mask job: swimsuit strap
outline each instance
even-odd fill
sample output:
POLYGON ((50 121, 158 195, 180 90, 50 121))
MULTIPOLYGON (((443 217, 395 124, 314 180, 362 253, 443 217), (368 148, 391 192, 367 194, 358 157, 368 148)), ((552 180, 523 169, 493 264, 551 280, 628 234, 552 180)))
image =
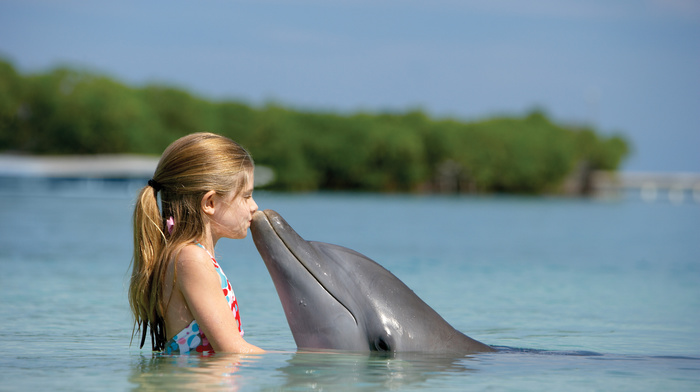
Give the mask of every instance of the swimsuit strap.
POLYGON ((215 258, 200 242, 196 241, 194 243, 205 251, 210 257, 210 258, 215 260, 215 258))
POLYGON ((202 244, 197 241, 194 241, 195 244, 205 250, 210 257, 214 265, 215 269, 219 276, 221 283, 222 290, 227 302, 228 302, 232 312, 234 313, 238 325, 239 332, 242 337, 244 333, 242 327, 238 305, 237 300, 234 293, 230 283, 228 279, 223 271, 214 257, 202 244))

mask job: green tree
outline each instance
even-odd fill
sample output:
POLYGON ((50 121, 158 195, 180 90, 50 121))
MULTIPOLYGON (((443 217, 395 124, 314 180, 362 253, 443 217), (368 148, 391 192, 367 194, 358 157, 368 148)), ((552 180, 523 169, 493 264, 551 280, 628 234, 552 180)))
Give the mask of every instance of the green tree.
POLYGON ((232 138, 248 149, 258 164, 269 166, 276 174, 275 189, 296 191, 331 190, 392 191, 438 190, 445 191, 538 193, 555 191, 573 173, 616 169, 629 151, 629 142, 618 136, 602 136, 590 128, 567 127, 554 123, 540 110, 521 117, 503 116, 468 122, 456 119, 434 119, 418 108, 402 113, 366 113, 344 114, 295 110, 272 104, 257 108, 244 103, 231 101, 213 102, 174 87, 154 85, 137 88, 127 86, 107 77, 61 67, 43 74, 22 76, 9 63, 0 61, 0 149, 34 153, 88 154, 95 153, 136 153, 159 154, 176 138, 195 131, 212 131, 232 138))

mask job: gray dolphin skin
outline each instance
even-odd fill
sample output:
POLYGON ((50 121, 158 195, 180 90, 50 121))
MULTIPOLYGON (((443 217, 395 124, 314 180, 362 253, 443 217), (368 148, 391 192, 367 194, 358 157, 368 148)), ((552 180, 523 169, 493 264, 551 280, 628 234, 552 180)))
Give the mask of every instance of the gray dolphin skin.
POLYGON ((267 267, 277 291, 297 347, 303 350, 338 350, 360 352, 378 351, 385 352, 414 352, 460 354, 496 351, 491 347, 473 339, 456 330, 400 280, 383 267, 363 255, 348 248, 321 242, 305 241, 276 211, 267 210, 254 213, 251 230, 255 244, 267 267))

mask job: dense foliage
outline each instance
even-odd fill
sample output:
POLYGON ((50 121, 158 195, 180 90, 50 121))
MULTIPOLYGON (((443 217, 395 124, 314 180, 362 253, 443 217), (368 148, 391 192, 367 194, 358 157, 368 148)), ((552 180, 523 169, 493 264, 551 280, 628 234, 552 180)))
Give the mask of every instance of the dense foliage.
POLYGON ((256 107, 233 101, 215 102, 196 97, 180 89, 158 85, 135 88, 101 75, 62 68, 35 75, 20 75, 10 63, 0 61, 0 151, 40 154, 159 153, 175 138, 196 131, 211 131, 231 137, 249 149, 258 163, 272 168, 276 174, 275 188, 283 190, 331 190, 504 192, 535 193, 556 191, 574 172, 616 169, 628 151, 627 142, 618 136, 602 137, 591 129, 576 129, 555 124, 542 113, 535 111, 523 117, 502 117, 473 122, 431 118, 423 112, 339 114, 293 110, 275 105, 256 107))

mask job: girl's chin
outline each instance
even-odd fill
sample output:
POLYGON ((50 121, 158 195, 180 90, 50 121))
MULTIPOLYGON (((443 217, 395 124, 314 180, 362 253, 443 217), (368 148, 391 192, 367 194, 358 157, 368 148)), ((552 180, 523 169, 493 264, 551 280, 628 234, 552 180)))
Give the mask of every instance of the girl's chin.
POLYGON ((232 239, 243 239, 247 237, 248 232, 247 228, 246 230, 238 233, 229 233, 231 234, 227 236, 227 238, 232 239))

